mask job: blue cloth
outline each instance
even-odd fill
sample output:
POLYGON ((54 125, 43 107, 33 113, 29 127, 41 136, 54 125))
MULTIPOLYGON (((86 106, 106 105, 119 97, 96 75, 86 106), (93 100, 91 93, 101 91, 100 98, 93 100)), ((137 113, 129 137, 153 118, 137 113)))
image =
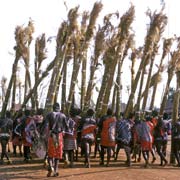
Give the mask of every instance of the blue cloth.
POLYGON ((152 137, 150 132, 150 128, 147 123, 148 122, 141 121, 141 123, 137 124, 135 128, 136 128, 136 131, 138 135, 139 140, 141 141, 152 142, 152 137))
POLYGON ((131 125, 128 120, 124 119, 122 120, 117 121, 116 126, 116 140, 121 142, 125 144, 129 144, 132 138, 131 127, 131 125))

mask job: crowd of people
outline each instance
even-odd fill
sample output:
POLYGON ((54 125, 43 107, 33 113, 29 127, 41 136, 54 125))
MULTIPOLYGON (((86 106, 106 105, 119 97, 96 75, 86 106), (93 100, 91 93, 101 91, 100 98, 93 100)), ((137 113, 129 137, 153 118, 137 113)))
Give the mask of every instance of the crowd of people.
POLYGON ((33 151, 40 157, 44 159, 44 163, 47 163, 48 167, 47 177, 54 176, 54 177, 59 176, 59 161, 63 159, 64 167, 69 167, 71 168, 75 166, 74 162, 78 159, 79 153, 84 158, 84 164, 86 168, 91 168, 91 159, 92 145, 94 145, 94 157, 99 152, 100 158, 99 165, 109 167, 112 159, 117 160, 120 149, 124 149, 126 156, 126 161, 125 163, 128 167, 132 165, 132 160, 137 161, 141 161, 141 155, 145 162, 144 167, 149 167, 151 163, 154 163, 158 154, 160 161, 160 166, 164 166, 168 165, 167 152, 168 135, 172 136, 173 151, 178 167, 180 167, 180 120, 172 124, 171 120, 167 113, 162 116, 159 115, 157 111, 135 112, 129 114, 128 118, 124 118, 122 113, 120 118, 115 117, 111 108, 108 109, 106 115, 99 118, 95 118, 95 113, 93 109, 88 109, 84 116, 79 108, 71 108, 68 116, 61 112, 59 104, 55 103, 53 106, 53 111, 44 116, 43 109, 39 109, 35 115, 32 115, 31 111, 27 109, 23 112, 20 109, 13 118, 8 110, 4 118, 3 116, 0 121, 0 131, 1 155, 0 163, 4 164, 4 158, 6 158, 8 164, 12 164, 7 151, 9 143, 12 143, 13 151, 13 155, 16 156, 18 152, 24 158, 24 162, 27 163, 31 161, 33 151), (150 154, 152 156, 152 160, 150 163, 150 154))

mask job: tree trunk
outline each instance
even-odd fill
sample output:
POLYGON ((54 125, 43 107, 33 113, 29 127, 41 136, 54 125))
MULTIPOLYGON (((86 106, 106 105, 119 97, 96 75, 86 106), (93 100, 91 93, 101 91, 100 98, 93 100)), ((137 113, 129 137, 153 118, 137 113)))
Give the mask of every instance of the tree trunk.
POLYGON ((132 52, 131 59, 132 63, 131 68, 131 91, 133 89, 133 85, 135 80, 135 66, 136 56, 135 52, 132 52))
MULTIPOLYGON (((66 59, 64 63, 64 67, 63 70, 64 68, 63 75, 62 89, 61 104, 61 108, 62 112, 66 113, 64 112, 68 111, 66 109, 66 90, 67 76, 67 61, 66 59)), ((59 89, 58 87, 57 89, 59 89)))
POLYGON ((17 67, 19 59, 19 56, 18 58, 16 57, 13 65, 11 78, 10 79, 6 93, 4 102, 3 103, 2 109, 1 112, 1 117, 4 117, 5 115, 5 114, 7 107, 10 96, 11 91, 14 80, 16 75, 17 67))
MULTIPOLYGON (((53 72, 52 70, 51 78, 49 86, 46 100, 45 107, 46 112, 48 112, 52 110, 52 107, 55 99, 55 95, 57 87, 60 74, 62 65, 65 59, 68 47, 68 43, 69 43, 71 37, 72 27, 71 20, 69 26, 68 24, 67 26, 68 22, 63 22, 60 27, 57 35, 56 42, 56 55, 53 61, 54 63, 53 72)), ((77 13, 77 9, 73 9, 72 12, 73 13, 74 11, 75 15, 77 13)), ((72 14, 69 11, 70 15, 69 13, 70 18, 72 14)), ((75 18, 76 20, 76 17, 74 17, 71 19, 75 18)))
POLYGON ((114 88, 112 99, 112 107, 113 113, 116 107, 116 101, 117 97, 116 99, 117 93, 117 83, 116 85, 115 83, 114 88))
POLYGON ((52 107, 54 103, 55 97, 55 93, 57 93, 57 87, 59 83, 60 85, 61 76, 60 78, 62 70, 63 69, 62 66, 64 63, 66 56, 68 46, 67 48, 67 46, 69 39, 67 39, 67 43, 66 41, 65 46, 62 51, 58 52, 55 58, 55 67, 54 67, 48 91, 47 99, 45 107, 47 112, 51 111, 52 109, 52 107))
MULTIPOLYGON (((86 76, 87 62, 87 55, 83 58, 82 63, 82 74, 81 89, 81 109, 83 112, 84 108, 85 102, 86 86, 86 76)), ((86 52, 85 54, 87 54, 86 52)))
POLYGON ((149 93, 149 89, 151 81, 151 76, 154 63, 156 52, 157 52, 156 49, 157 48, 155 44, 153 55, 152 53, 152 55, 150 64, 148 76, 145 89, 144 94, 143 102, 142 107, 143 112, 146 108, 147 102, 147 101, 149 93))
POLYGON ((121 82, 121 76, 122 62, 119 62, 118 65, 117 80, 116 78, 117 88, 116 86, 117 90, 116 103, 116 116, 119 120, 120 117, 121 109, 121 89, 122 91, 121 85, 122 87, 121 82))
POLYGON ((17 85, 16 77, 16 73, 15 73, 13 85, 12 96, 11 109, 11 110, 14 115, 15 111, 15 107, 16 101, 15 103, 16 99, 16 86, 17 88, 16 83, 17 85))
POLYGON ((143 68, 145 63, 145 59, 142 59, 142 60, 138 69, 135 80, 134 79, 134 84, 132 86, 131 92, 128 100, 124 115, 125 118, 127 118, 130 112, 133 112, 133 105, 135 94, 139 80, 140 76, 141 76, 141 72, 143 68))
MULTIPOLYGON (((38 60, 35 60, 35 65, 34 63, 35 71, 35 83, 39 78, 39 73, 38 64, 38 60)), ((38 93, 36 90, 34 93, 35 105, 35 109, 38 109, 39 104, 38 97, 38 93)))
MULTIPOLYGON (((172 125, 175 124, 176 120, 177 121, 179 117, 179 107, 180 93, 179 88, 180 90, 180 71, 178 71, 176 72, 177 82, 176 80, 177 84, 176 91, 174 95, 173 101, 173 105, 172 118, 172 125)), ((174 164, 175 162, 175 157, 173 151, 174 153, 174 145, 172 139, 171 140, 171 150, 170 159, 170 163, 174 164)))
POLYGON ((25 106, 28 101, 32 96, 35 91, 37 91, 37 89, 39 85, 42 81, 44 78, 48 76, 50 70, 54 67, 55 61, 54 59, 47 67, 46 69, 35 83, 33 87, 30 91, 29 93, 24 100, 22 104, 22 108, 25 107, 25 106))
POLYGON ((109 70, 109 74, 108 74, 109 76, 105 93, 104 100, 103 98, 102 110, 101 115, 105 115, 107 111, 108 107, 109 98, 111 93, 112 86, 114 82, 114 76, 117 63, 117 59, 116 61, 115 59, 111 61, 112 63, 112 67, 110 64, 109 67, 110 65, 109 70))
POLYGON ((20 81, 18 85, 19 93, 19 105, 21 105, 22 101, 22 85, 20 81))
POLYGON ((107 84, 109 81, 109 69, 106 67, 104 72, 102 81, 101 86, 97 100, 96 105, 96 117, 101 117, 101 115, 102 105, 105 94, 107 86, 107 84))
POLYGON ((146 66, 144 66, 141 73, 141 77, 139 89, 138 96, 138 98, 134 109, 136 110, 134 111, 139 111, 141 107, 142 92, 143 87, 144 83, 144 79, 146 68, 146 66))
MULTIPOLYGON (((24 61, 25 65, 25 73, 24 88, 24 100, 26 96, 27 95, 31 88, 31 79, 29 70, 30 56, 30 52, 29 47, 30 46, 26 47, 26 55, 25 57, 23 56, 24 61)), ((31 100, 31 106, 34 111, 35 105, 34 98, 32 95, 31 100)))
POLYGON ((59 51, 56 55, 55 59, 54 60, 54 64, 55 62, 54 66, 53 71, 52 73, 50 82, 47 95, 45 106, 46 112, 48 112, 52 110, 53 102, 54 104, 55 92, 57 91, 55 91, 57 84, 56 85, 57 79, 57 77, 60 70, 60 68, 63 62, 61 61, 63 61, 62 56, 61 58, 59 51))
POLYGON ((83 109, 87 110, 89 108, 90 104, 90 103, 92 92, 94 85, 93 83, 95 71, 96 71, 96 67, 93 63, 93 65, 91 65, 90 72, 90 77, 86 93, 85 100, 85 108, 83 109))

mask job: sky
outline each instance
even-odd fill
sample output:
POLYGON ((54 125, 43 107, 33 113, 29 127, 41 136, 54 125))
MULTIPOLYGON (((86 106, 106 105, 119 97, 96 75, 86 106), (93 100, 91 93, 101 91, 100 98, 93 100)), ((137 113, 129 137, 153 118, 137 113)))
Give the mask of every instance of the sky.
MULTIPOLYGON (((97 1, 93 0, 66 0, 66 7, 64 4, 64 0, 6 0, 0 2, 0 24, 1 22, 0 31, 0 78, 5 75, 8 79, 10 77, 12 64, 14 60, 14 52, 13 48, 15 44, 14 37, 15 27, 18 25, 24 25, 26 26, 30 18, 34 21, 35 31, 34 35, 34 39, 43 33, 45 33, 47 37, 56 35, 59 27, 62 21, 66 19, 68 12, 66 8, 70 9, 71 8, 80 5, 80 12, 85 11, 83 10, 91 11, 93 4, 97 1)), ((102 0, 103 5, 103 9, 99 18, 101 18, 106 14, 114 12, 119 11, 121 17, 128 9, 131 2, 135 7, 135 20, 133 24, 133 29, 135 30, 137 43, 143 45, 145 34, 146 33, 147 19, 145 12, 149 7, 153 13, 154 10, 160 10, 162 6, 162 0, 102 0)), ((178 36, 180 35, 180 22, 178 18, 179 14, 180 1, 176 0, 164 0, 166 7, 165 11, 169 19, 165 34, 166 37, 169 37, 175 34, 178 36)))

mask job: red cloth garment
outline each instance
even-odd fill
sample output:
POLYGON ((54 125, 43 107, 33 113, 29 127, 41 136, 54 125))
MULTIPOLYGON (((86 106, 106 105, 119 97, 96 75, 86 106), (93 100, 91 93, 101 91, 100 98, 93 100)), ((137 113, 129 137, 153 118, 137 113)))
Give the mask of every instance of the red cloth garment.
POLYGON ((53 158, 62 159, 63 151, 63 133, 60 133, 58 134, 59 138, 58 145, 56 146, 54 141, 52 137, 53 136, 49 136, 48 141, 48 157, 53 158))
POLYGON ((151 122, 153 123, 154 127, 156 126, 158 122, 157 118, 152 118, 151 122))
POLYGON ((153 141, 154 143, 153 132, 154 127, 153 123, 152 123, 149 121, 146 122, 146 123, 149 128, 149 133, 148 134, 149 138, 148 142, 147 139, 145 140, 142 139, 141 142, 141 146, 143 151, 147 151, 145 150, 151 151, 152 149, 153 141))
POLYGON ((147 141, 143 141, 142 139, 141 144, 142 151, 151 151, 152 149, 152 143, 147 141))
POLYGON ((149 121, 145 121, 147 122, 142 122, 140 123, 135 127, 136 131, 134 134, 134 138, 136 142, 140 142, 142 150, 145 151, 151 151, 152 149, 152 145, 154 141, 153 135, 153 131, 154 127, 153 123, 149 121))
POLYGON ((107 147, 111 147, 115 146, 115 133, 116 123, 116 119, 114 117, 110 117, 103 121, 103 125, 101 133, 101 145, 107 147))
POLYGON ((93 135, 93 139, 95 139, 95 131, 97 127, 95 126, 97 125, 90 124, 88 126, 87 124, 84 128, 83 126, 82 132, 81 136, 82 134, 82 138, 86 138, 86 136, 89 137, 87 136, 92 134, 93 135))

